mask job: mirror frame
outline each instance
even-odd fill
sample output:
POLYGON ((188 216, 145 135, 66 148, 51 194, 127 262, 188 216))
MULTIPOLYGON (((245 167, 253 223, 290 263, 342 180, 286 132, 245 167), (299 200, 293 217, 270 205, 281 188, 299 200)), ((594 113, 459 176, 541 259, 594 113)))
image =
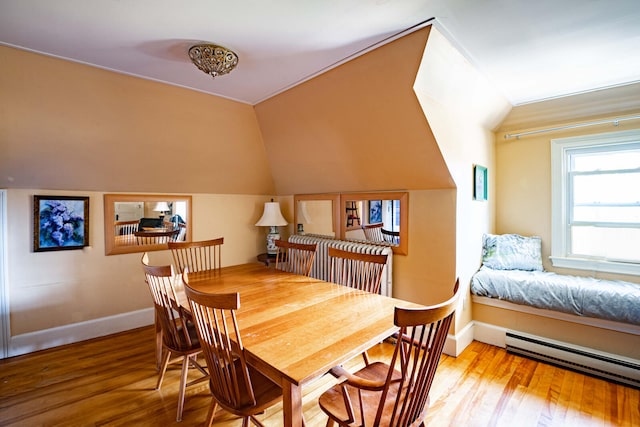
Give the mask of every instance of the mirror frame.
MULTIPOLYGON (((338 213, 341 219, 346 211, 346 205, 347 201, 380 200, 400 200, 400 228, 399 245, 392 247, 394 254, 408 255, 408 218, 409 214, 408 197, 408 192, 368 192, 366 193, 344 193, 340 194, 340 208, 338 213)), ((340 236, 340 240, 346 240, 346 224, 341 221, 340 236)))
POLYGON ((109 255, 135 253, 163 250, 167 250, 167 244, 138 245, 126 246, 117 246, 115 243, 115 235, 113 223, 115 218, 115 202, 158 202, 165 201, 169 202, 186 201, 187 203, 186 217, 184 219, 187 225, 185 240, 191 242, 192 230, 193 226, 191 213, 192 211, 192 197, 189 195, 166 195, 160 194, 156 195, 148 194, 104 194, 104 225, 105 247, 105 255, 109 255))
POLYGON ((294 195, 294 234, 297 227, 298 221, 298 201, 313 201, 328 200, 333 202, 333 229, 336 239, 340 238, 342 227, 341 228, 340 201, 340 193, 322 193, 318 194, 300 194, 294 195))

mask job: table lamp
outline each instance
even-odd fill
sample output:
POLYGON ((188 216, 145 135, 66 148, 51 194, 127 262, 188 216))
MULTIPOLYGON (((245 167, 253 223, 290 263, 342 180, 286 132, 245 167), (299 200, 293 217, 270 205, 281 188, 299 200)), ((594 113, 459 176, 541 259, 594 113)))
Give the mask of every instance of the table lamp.
POLYGON ((264 211, 262 216, 259 221, 254 225, 259 226, 265 226, 270 227, 267 237, 267 254, 274 255, 277 253, 277 248, 274 242, 280 238, 278 226, 283 226, 288 224, 286 220, 281 214, 279 202, 272 202, 266 202, 264 206, 264 211))
POLYGON ((297 218, 296 216, 297 222, 297 234, 301 235, 305 234, 303 226, 305 224, 309 224, 312 222, 309 215, 307 211, 306 203, 301 201, 298 203, 297 218))
POLYGON ((171 210, 167 202, 157 202, 154 207, 153 210, 161 213, 159 214, 160 219, 164 219, 165 213, 170 211, 171 210))

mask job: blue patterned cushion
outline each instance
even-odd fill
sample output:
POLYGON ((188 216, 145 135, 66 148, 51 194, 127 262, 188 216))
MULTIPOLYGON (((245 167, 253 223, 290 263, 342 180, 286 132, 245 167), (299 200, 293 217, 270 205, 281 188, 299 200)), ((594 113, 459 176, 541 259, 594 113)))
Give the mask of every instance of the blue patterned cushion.
POLYGON ((509 234, 499 235, 485 234, 483 237, 483 265, 493 269, 502 270, 513 270, 542 271, 541 246, 541 239, 538 237, 526 237, 515 234, 509 234))

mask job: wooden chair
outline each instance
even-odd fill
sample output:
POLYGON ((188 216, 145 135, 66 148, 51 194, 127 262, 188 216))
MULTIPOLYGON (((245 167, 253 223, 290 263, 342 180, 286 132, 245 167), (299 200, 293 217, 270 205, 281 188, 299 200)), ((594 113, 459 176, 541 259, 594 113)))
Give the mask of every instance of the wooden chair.
POLYGON ((164 244, 170 242, 175 241, 180 231, 178 228, 173 230, 163 231, 138 231, 134 233, 136 237, 137 244, 142 245, 160 244, 164 244))
POLYGON ((183 280, 198 334, 209 371, 210 379, 209 383, 213 397, 205 425, 212 426, 218 404, 227 411, 243 418, 242 426, 247 427, 250 419, 255 425, 264 426, 254 417, 282 399, 282 388, 247 363, 236 318, 236 311, 240 306, 240 293, 218 294, 203 293, 188 287, 188 268, 183 273, 183 280))
POLYGON ((372 224, 361 225, 365 235, 365 240, 373 242, 383 242, 384 238, 381 231, 384 223, 376 223, 372 224))
POLYGON ((114 235, 118 236, 121 235, 127 235, 134 234, 138 229, 139 220, 134 220, 130 221, 114 221, 114 235))
POLYGON ((194 272, 221 268, 221 247, 224 242, 224 237, 205 241, 185 242, 169 242, 167 247, 171 250, 174 262, 181 273, 188 267, 189 271, 194 272))
POLYGON ((134 220, 132 221, 114 221, 114 240, 117 241, 117 245, 133 245, 137 244, 136 236, 133 234, 138 231, 138 220, 134 220))
POLYGON ((311 271, 317 248, 317 244, 307 244, 291 242, 276 239, 275 244, 277 248, 276 261, 276 269, 293 273, 295 274, 309 276, 311 271))
POLYGON ((186 387, 204 381, 208 379, 208 373, 196 360, 198 354, 202 351, 195 327, 187 310, 179 304, 173 284, 174 274, 172 266, 148 266, 148 259, 143 255, 143 267, 148 285, 154 302, 156 327, 161 332, 162 361, 156 389, 160 389, 168 365, 172 356, 178 356, 182 361, 182 365, 176 421, 182 421, 182 416, 186 387), (201 372, 203 376, 187 383, 189 366, 193 366, 201 372))
POLYGON ((386 265, 387 259, 387 255, 358 253, 347 251, 332 247, 328 247, 328 254, 330 261, 330 281, 339 284, 373 293, 380 293, 380 284, 383 270, 386 265))
POLYGON ((341 367, 333 368, 331 372, 334 376, 347 378, 342 382, 323 393, 319 399, 320 408, 329 416, 327 427, 333 426, 337 422, 341 427, 363 426, 379 426, 412 427, 423 426, 429 405, 429 393, 458 301, 458 282, 456 281, 454 296, 446 302, 421 309, 406 309, 395 307, 394 324, 401 327, 390 365, 379 362, 372 363, 354 374, 348 372, 341 367))
POLYGON ((400 233, 396 231, 390 231, 382 228, 381 231, 380 229, 384 242, 399 245, 400 233))

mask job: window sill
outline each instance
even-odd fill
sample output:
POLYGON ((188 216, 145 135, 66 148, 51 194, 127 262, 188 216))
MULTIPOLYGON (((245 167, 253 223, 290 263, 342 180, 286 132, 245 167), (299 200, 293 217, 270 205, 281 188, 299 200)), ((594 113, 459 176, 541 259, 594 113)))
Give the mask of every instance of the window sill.
POLYGON ((576 258, 558 257, 551 256, 550 259, 554 267, 575 269, 613 273, 631 275, 640 275, 640 264, 618 262, 602 260, 592 260, 576 258))

